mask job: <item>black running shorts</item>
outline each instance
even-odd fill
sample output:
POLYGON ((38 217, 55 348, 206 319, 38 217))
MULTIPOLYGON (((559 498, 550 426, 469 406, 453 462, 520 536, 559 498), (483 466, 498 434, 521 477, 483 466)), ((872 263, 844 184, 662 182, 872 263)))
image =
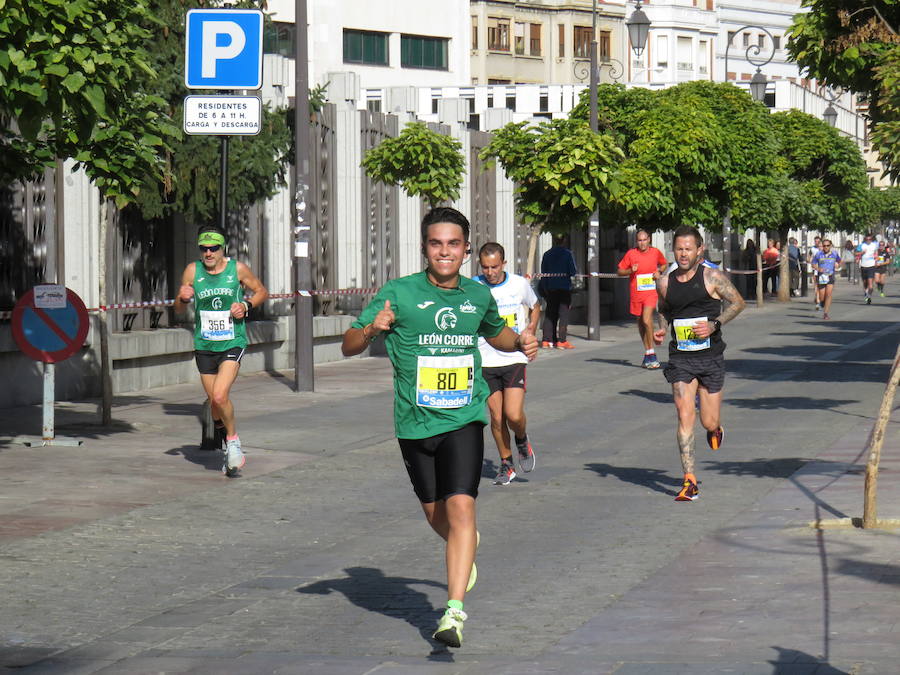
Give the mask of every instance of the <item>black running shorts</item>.
POLYGON ((669 360, 663 372, 668 383, 683 382, 689 383, 695 379, 711 394, 721 391, 724 385, 725 373, 724 357, 720 355, 716 356, 707 356, 675 357, 671 354, 669 360))
POLYGON ((860 272, 862 281, 864 282, 870 279, 874 279, 874 276, 876 272, 876 268, 873 266, 868 267, 860 267, 860 272))
POLYGON ((405 465, 415 493, 422 503, 431 503, 458 494, 465 494, 476 498, 481 475, 484 451, 483 423, 473 422, 457 430, 422 439, 398 439, 405 465))
POLYGON ((482 374, 489 388, 490 394, 510 388, 519 388, 526 389, 526 364, 522 363, 509 364, 511 365, 495 367, 482 367, 482 374))
POLYGON ((827 276, 827 281, 823 282, 822 279, 822 275, 816 275, 816 283, 817 287, 821 288, 829 285, 833 285, 835 282, 835 275, 832 274, 827 276))
POLYGON ((234 347, 228 350, 220 352, 204 350, 195 350, 195 359, 198 370, 200 374, 217 374, 221 363, 227 360, 240 362, 245 352, 245 348, 239 347, 234 347))

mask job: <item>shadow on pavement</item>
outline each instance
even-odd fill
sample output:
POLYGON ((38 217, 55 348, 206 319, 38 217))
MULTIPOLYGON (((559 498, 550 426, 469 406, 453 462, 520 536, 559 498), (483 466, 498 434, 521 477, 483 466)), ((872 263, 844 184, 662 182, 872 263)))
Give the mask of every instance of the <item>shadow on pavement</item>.
POLYGON ((412 588, 413 585, 425 585, 446 590, 445 584, 423 579, 396 577, 388 577, 379 569, 367 567, 352 567, 344 569, 348 576, 319 581, 297 589, 297 593, 326 595, 334 591, 341 593, 353 604, 368 611, 380 613, 389 617, 403 619, 419 632, 422 637, 432 648, 430 659, 442 661, 453 659, 445 646, 433 640, 431 636, 439 616, 438 611, 433 607, 425 594, 412 588))
POLYGON ((631 483, 640 486, 649 488, 667 495, 674 496, 678 494, 677 488, 681 486, 681 478, 671 476, 662 470, 639 467, 619 467, 603 463, 585 463, 585 469, 593 471, 603 477, 614 476, 623 482, 631 483))
POLYGON ((640 362, 621 359, 590 358, 583 360, 587 363, 592 362, 623 366, 641 368, 640 362))
POLYGON ((165 451, 165 454, 173 456, 181 455, 188 461, 203 467, 207 470, 216 471, 221 471, 223 464, 223 452, 214 450, 201 450, 195 445, 186 445, 165 451))
POLYGON ((774 410, 778 409, 799 410, 824 409, 833 409, 841 406, 860 402, 856 400, 850 400, 806 397, 798 396, 789 396, 785 397, 764 397, 737 399, 727 399, 727 404, 739 408, 759 410, 774 410))
POLYGON ((778 657, 768 662, 773 666, 772 675, 798 675, 802 674, 829 675, 850 675, 847 671, 836 668, 819 658, 799 650, 789 649, 776 646, 771 647, 778 651, 778 657))
POLYGON ((853 560, 847 558, 843 558, 838 561, 837 566, 833 571, 838 574, 860 577, 868 581, 873 581, 892 586, 900 586, 900 566, 892 564, 884 564, 853 560))
MULTIPOLYGON (((815 360, 816 353, 810 351, 810 360, 787 362, 782 360, 727 358, 725 362, 727 375, 739 377, 749 380, 765 380, 787 370, 791 372, 791 382, 827 383, 831 385, 841 382, 866 382, 885 383, 889 377, 890 362, 880 364, 869 362, 836 362, 820 363, 815 360)), ((893 350, 889 356, 886 351, 883 359, 893 359, 893 350)), ((873 359, 883 358, 877 354, 872 354, 873 359)))
POLYGON ((673 397, 671 392, 660 393, 633 389, 629 390, 618 392, 622 395, 634 396, 643 398, 656 403, 671 404, 673 403, 673 397))

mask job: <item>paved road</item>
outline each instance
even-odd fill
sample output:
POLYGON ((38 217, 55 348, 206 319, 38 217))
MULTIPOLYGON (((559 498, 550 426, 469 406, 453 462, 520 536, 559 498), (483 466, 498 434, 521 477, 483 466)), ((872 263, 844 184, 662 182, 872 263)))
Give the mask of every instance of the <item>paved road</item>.
MULTIPOLYGON (((528 422, 538 457, 538 470, 504 489, 490 485, 497 461, 489 441, 479 506, 479 582, 465 604, 470 616, 462 650, 440 650, 428 637, 445 599, 442 546, 425 524, 407 482, 392 433, 390 368, 384 359, 355 359, 318 368, 316 393, 294 394, 285 378, 261 374, 240 378, 236 392, 242 436, 251 453, 242 478, 223 478, 217 455, 196 450, 199 385, 172 386, 118 399, 112 430, 96 425, 95 401, 59 404, 59 432, 86 439, 83 447, 28 449, 0 440, 0 586, 0 673, 618 673, 891 673, 900 657, 900 576, 897 529, 857 530, 847 520, 861 515, 864 447, 900 335, 900 303, 890 298, 861 306, 855 288, 842 284, 829 322, 818 320, 809 302, 751 308, 727 329, 726 444, 718 454, 699 448, 700 501, 673 503, 680 479, 671 396, 662 374, 637 368, 641 353, 632 324, 604 325, 601 342, 577 341, 573 352, 544 352, 529 369, 528 422)), ((900 441, 892 424, 886 442, 879 496, 881 517, 900 518, 900 441)), ((41 427, 38 408, 0 411, 3 434, 33 433, 41 427)))

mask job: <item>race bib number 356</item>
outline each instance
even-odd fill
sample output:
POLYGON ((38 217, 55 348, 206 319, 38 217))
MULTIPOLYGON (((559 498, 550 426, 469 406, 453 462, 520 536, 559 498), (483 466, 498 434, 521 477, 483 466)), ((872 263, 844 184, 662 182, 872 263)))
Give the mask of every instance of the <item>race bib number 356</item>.
POLYGON ((648 273, 646 274, 636 274, 636 287, 638 291, 656 290, 656 283, 652 273, 648 273))
POLYGON ((474 380, 474 359, 472 355, 456 357, 435 357, 419 356, 417 362, 416 402, 420 407, 442 408, 446 409, 463 407, 471 403, 474 380))
POLYGON ((676 346, 679 351, 698 351, 710 348, 710 337, 702 338, 696 335, 693 329, 694 324, 707 321, 707 317, 695 317, 697 318, 675 319, 673 323, 676 341, 676 346))
POLYGON ((224 341, 234 339, 235 335, 233 321, 229 310, 212 311, 204 310, 200 310, 200 332, 203 339, 211 341, 224 341))

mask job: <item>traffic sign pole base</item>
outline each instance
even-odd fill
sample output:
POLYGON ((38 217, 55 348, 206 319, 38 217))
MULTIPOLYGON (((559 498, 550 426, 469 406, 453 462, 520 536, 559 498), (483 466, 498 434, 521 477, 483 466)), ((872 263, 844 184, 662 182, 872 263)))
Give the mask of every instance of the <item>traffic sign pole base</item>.
POLYGON ((11 444, 23 445, 30 447, 53 446, 79 446, 83 445, 83 441, 79 439, 67 437, 57 437, 46 439, 30 436, 18 436, 11 440, 11 444))

